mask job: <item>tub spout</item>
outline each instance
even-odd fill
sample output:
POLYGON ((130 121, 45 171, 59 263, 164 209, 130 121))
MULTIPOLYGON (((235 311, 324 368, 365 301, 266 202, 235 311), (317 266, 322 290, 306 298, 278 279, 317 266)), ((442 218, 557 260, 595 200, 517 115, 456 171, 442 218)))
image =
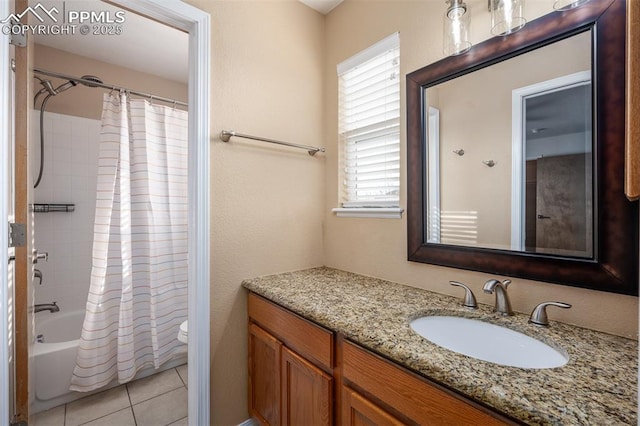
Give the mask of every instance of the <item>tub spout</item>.
POLYGON ((61 311, 56 301, 52 303, 48 304, 35 304, 34 307, 34 312, 36 313, 47 310, 52 313, 61 311))

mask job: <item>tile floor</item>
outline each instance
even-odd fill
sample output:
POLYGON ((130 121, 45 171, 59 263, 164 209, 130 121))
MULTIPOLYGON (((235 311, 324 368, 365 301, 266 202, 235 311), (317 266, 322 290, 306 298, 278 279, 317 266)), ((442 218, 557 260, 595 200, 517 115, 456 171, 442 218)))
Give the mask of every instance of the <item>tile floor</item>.
POLYGON ((188 426, 187 415, 187 364, 95 394, 37 414, 31 417, 30 426, 76 426, 80 425, 95 426, 188 426))

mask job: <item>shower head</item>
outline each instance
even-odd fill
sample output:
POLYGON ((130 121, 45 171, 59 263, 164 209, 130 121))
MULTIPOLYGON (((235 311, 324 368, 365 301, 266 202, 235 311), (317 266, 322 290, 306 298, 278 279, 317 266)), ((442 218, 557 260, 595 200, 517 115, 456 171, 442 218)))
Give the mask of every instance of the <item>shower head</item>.
POLYGON ((54 96, 60 93, 78 85, 80 83, 88 87, 97 87, 103 84, 103 82, 99 77, 92 75, 84 75, 78 79, 71 79, 55 88, 50 80, 41 78, 37 76, 33 76, 38 79, 43 87, 36 94, 34 98, 34 106, 35 106, 39 97, 45 93, 48 97, 54 96))
POLYGON ((95 76, 91 75, 84 75, 80 78, 83 80, 87 80, 85 81, 81 81, 82 84, 88 87, 98 87, 98 85, 99 84, 102 84, 103 84, 103 81, 99 78, 95 76), (92 84, 87 81, 89 81, 97 83, 97 84, 92 84))

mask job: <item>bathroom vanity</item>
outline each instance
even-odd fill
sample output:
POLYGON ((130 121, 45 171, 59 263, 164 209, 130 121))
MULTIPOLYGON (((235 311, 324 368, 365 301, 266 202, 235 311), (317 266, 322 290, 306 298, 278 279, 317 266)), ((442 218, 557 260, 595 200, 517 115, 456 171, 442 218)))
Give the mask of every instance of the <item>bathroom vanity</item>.
POLYGON ((463 308, 460 299, 373 278, 323 267, 247 280, 242 283, 248 289, 249 341, 249 404, 251 415, 268 424, 501 424, 635 424, 637 420, 637 341, 551 321, 551 327, 537 327, 528 323, 528 316, 497 317, 490 306, 481 305, 476 311, 463 308), (525 369, 489 363, 442 348, 421 337, 410 328, 409 321, 426 314, 445 314, 477 319, 503 326, 535 338, 566 353, 570 361, 562 367, 549 369, 525 369))

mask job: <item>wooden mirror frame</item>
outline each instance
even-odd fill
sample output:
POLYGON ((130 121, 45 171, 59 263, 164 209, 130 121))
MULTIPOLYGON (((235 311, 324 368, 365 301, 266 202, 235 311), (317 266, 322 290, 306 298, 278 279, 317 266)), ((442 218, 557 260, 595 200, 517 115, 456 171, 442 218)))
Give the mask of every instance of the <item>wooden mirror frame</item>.
POLYGON ((625 36, 626 2, 622 0, 593 0, 583 6, 566 12, 552 12, 528 24, 521 31, 505 37, 495 37, 475 46, 466 54, 448 57, 411 73, 406 76, 407 107, 407 207, 408 259, 412 261, 459 268, 625 294, 638 295, 638 202, 628 202, 624 192, 625 142, 625 36), (426 217, 426 185, 425 88, 432 86, 588 30, 592 30, 594 106, 594 180, 594 258, 588 259, 543 255, 532 253, 428 243, 425 242, 426 217))

